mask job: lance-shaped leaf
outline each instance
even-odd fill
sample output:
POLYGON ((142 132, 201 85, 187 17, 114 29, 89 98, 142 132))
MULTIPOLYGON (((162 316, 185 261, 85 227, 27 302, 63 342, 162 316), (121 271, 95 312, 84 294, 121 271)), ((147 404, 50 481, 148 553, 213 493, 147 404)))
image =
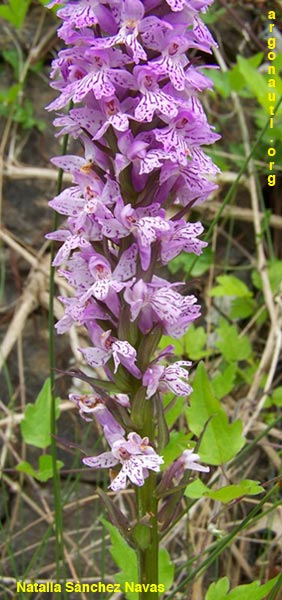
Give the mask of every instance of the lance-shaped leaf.
POLYGON ((199 449, 199 453, 202 461, 214 465, 222 464, 230 460, 234 457, 244 444, 244 439, 241 434, 242 430, 242 423, 238 420, 229 425, 227 416, 220 404, 213 394, 205 368, 203 363, 199 363, 193 383, 193 391, 190 397, 190 407, 186 409, 186 413, 189 429, 198 437, 200 436, 207 422, 208 422, 201 441, 199 449))

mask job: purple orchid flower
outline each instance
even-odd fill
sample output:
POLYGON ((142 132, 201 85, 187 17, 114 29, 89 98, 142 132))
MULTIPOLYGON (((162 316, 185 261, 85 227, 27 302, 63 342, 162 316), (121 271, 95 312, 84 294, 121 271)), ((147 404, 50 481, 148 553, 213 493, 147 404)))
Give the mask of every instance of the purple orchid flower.
POLYGON ((102 226, 102 232, 104 236, 113 239, 127 237, 131 232, 137 241, 139 250, 142 269, 147 270, 150 264, 151 256, 151 247, 152 243, 160 239, 164 232, 167 232, 170 228, 169 222, 164 218, 165 212, 156 204, 147 209, 142 208, 134 210, 130 204, 124 205, 122 201, 118 198, 114 212, 114 218, 109 210, 105 218, 99 219, 102 226))
POLYGON ((173 364, 166 367, 154 364, 148 367, 143 376, 142 382, 147 389, 146 397, 151 398, 157 391, 164 393, 171 391, 178 396, 188 396, 192 391, 191 386, 186 383, 188 379, 188 372, 183 367, 189 367, 192 363, 189 361, 177 361, 173 364))
POLYGON ((94 339, 95 347, 84 348, 80 350, 87 363, 94 368, 98 366, 104 366, 112 356, 114 363, 114 373, 116 373, 119 366, 121 364, 136 378, 141 378, 141 372, 135 363, 137 358, 136 350, 126 340, 119 340, 113 337, 110 330, 100 333, 99 333, 97 328, 94 334, 94 339))
POLYGON ((163 459, 154 450, 150 445, 147 437, 142 439, 137 433, 133 432, 128 434, 128 442, 123 438, 115 441, 110 452, 106 452, 96 457, 89 457, 82 459, 84 464, 93 468, 110 468, 120 464, 123 466, 117 476, 111 481, 110 488, 114 491, 118 491, 126 488, 127 478, 134 484, 139 487, 143 485, 145 480, 149 474, 149 470, 159 472, 163 459))

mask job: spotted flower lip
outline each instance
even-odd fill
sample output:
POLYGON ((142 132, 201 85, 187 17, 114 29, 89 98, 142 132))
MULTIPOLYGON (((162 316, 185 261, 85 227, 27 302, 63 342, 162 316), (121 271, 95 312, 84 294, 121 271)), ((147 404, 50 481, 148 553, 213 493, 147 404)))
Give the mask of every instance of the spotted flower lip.
POLYGON ((149 474, 149 470, 159 472, 161 463, 163 465, 163 458, 158 455, 150 445, 148 438, 141 438, 135 431, 128 434, 128 441, 123 438, 117 439, 112 445, 111 451, 107 452, 95 457, 82 458, 83 463, 88 466, 94 468, 111 468, 121 463, 121 469, 118 474, 111 482, 110 487, 113 491, 119 491, 126 488, 127 478, 135 485, 139 487, 143 485, 145 480, 149 474))

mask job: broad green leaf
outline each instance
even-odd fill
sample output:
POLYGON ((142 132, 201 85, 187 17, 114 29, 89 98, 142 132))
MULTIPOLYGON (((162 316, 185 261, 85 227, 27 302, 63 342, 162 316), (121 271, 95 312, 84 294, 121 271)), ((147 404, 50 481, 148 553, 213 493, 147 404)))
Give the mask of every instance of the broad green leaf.
POLYGON ((203 363, 199 363, 193 383, 193 391, 190 397, 190 406, 186 410, 186 414, 189 428, 198 438, 205 428, 199 449, 199 453, 202 461, 209 464, 218 465, 226 462, 235 456, 244 444, 244 439, 241 434, 242 430, 242 425, 241 421, 236 421, 229 425, 228 419, 219 402, 214 395, 203 363))
POLYGON ((253 583, 238 586, 228 593, 229 585, 229 581, 227 577, 225 577, 216 582, 211 584, 204 599, 207 600, 265 600, 270 591, 272 590, 278 581, 279 576, 278 576, 261 585, 259 581, 251 582, 253 583))
POLYGON ((275 577, 266 583, 261 586, 259 581, 244 585, 241 585, 234 589, 230 591, 226 599, 227 600, 265 600, 270 591, 273 589, 279 577, 275 577))
POLYGON ((207 335, 203 327, 197 327, 193 324, 191 324, 185 335, 179 339, 175 339, 168 336, 163 336, 159 344, 159 348, 162 349, 171 344, 174 346, 176 355, 185 359, 198 360, 210 354, 210 350, 206 350, 207 335))
POLYGON ((208 69, 204 69, 204 74, 208 76, 213 82, 215 90, 224 98, 226 98, 230 96, 232 90, 230 85, 229 76, 229 72, 217 71, 208 69))
POLYGON ((208 496, 216 500, 220 501, 224 503, 228 503, 242 496, 249 495, 256 495, 261 493, 265 490, 259 483, 258 481, 248 480, 241 480, 240 484, 236 484, 225 486, 221 489, 209 491, 208 496))
MULTIPOLYGON (((33 469, 32 465, 26 461, 19 463, 16 468, 18 471, 23 472, 29 475, 42 482, 46 482, 48 480, 53 477, 53 469, 52 456, 48 455, 41 455, 39 458, 39 467, 37 471, 33 469)), ((57 460, 56 465, 58 470, 63 467, 64 462, 57 460)))
POLYGON ((178 397, 174 399, 174 393, 169 393, 164 395, 164 399, 163 400, 165 409, 171 402, 170 408, 165 412, 165 417, 168 428, 171 428, 183 412, 183 408, 187 401, 185 397, 178 397))
MULTIPOLYGON (((242 74, 238 62, 228 73, 230 85, 233 91, 240 93, 245 86, 245 78, 242 74)), ((251 68, 256 69, 259 67, 263 59, 263 53, 259 53, 255 55, 245 60, 247 60, 251 68)))
POLYGON ((170 440, 169 442, 162 452, 163 457, 164 459, 164 463, 163 468, 165 468, 173 462, 177 458, 181 455, 183 451, 187 449, 187 445, 188 445, 191 439, 191 435, 186 433, 182 431, 172 431, 170 435, 170 440))
POLYGON ((8 62, 12 67, 14 71, 15 78, 18 79, 19 77, 19 57, 18 52, 15 47, 10 49, 3 49, 2 52, 4 58, 6 62, 8 62))
POLYGON ((0 6, 0 16, 6 20, 17 29, 20 29, 23 24, 29 5, 31 0, 9 0, 9 4, 0 6))
POLYGON ((247 336, 239 336, 237 329, 235 325, 229 325, 226 320, 221 320, 220 325, 218 329, 218 333, 220 338, 215 344, 215 345, 221 352, 224 358, 229 362, 239 361, 243 360, 247 360, 250 356, 252 352, 252 348, 249 340, 247 336))
MULTIPOLYGON (((137 555, 134 549, 129 546, 114 525, 110 523, 105 519, 101 517, 101 521, 105 527, 109 532, 112 546, 110 548, 110 552, 115 562, 121 571, 121 572, 115 575, 115 581, 120 584, 123 590, 125 586, 125 582, 130 582, 132 581, 138 583, 138 570, 137 555)), ((138 592, 129 592, 125 593, 128 600, 138 600, 139 596, 138 592)))
POLYGON ((227 596, 226 595, 229 589, 229 581, 227 577, 224 577, 219 580, 215 582, 210 585, 204 600, 223 600, 223 598, 227 596))
POLYGON ((167 346, 172 345, 174 346, 175 354, 178 357, 184 357, 185 353, 184 337, 177 339, 175 339, 169 336, 162 336, 158 346, 159 350, 164 350, 167 346))
POLYGON ((169 554, 166 548, 160 548, 159 553, 159 582, 165 586, 165 590, 169 590, 173 583, 174 579, 174 570, 175 568, 173 563, 171 562, 169 554))
POLYGON ((201 479, 198 478, 189 484, 188 484, 185 490, 185 496, 186 496, 193 499, 198 499, 204 497, 208 495, 209 489, 201 480, 201 479))
POLYGON ((188 356, 192 360, 199 360, 204 357, 211 353, 206 349, 207 335, 203 327, 196 327, 193 323, 187 331, 183 339, 184 346, 185 350, 184 354, 188 356))
POLYGON ((245 283, 236 277, 232 275, 221 275, 216 278, 218 285, 212 288, 209 295, 213 297, 229 296, 242 297, 252 297, 252 292, 248 288, 245 283))
POLYGON ((211 383, 215 396, 219 400, 225 396, 233 390, 237 367, 236 363, 231 363, 225 368, 223 372, 217 374, 213 379, 211 383))
POLYGON ((5 109, 6 107, 11 105, 16 99, 18 95, 21 88, 21 84, 14 84, 10 87, 5 89, 0 89, 0 100, 2 104, 2 106, 0 106, 0 114, 5 114, 3 110, 3 108, 5 109))
POLYGON ((268 88, 267 81, 261 73, 257 69, 252 66, 248 60, 241 56, 238 56, 237 60, 240 71, 245 80, 245 83, 248 88, 257 99, 260 104, 267 110, 269 107, 268 94, 269 90, 268 88))
POLYGON ((255 313, 256 308, 256 304, 253 298, 249 297, 245 297, 243 298, 235 298, 232 302, 229 315, 231 319, 243 319, 247 318, 251 316, 255 313))
POLYGON ((195 256, 195 254, 182 252, 175 258, 169 262, 168 267, 170 271, 174 274, 182 269, 186 273, 194 277, 199 277, 208 270, 213 260, 214 255, 210 247, 206 247, 200 256, 195 256))
MULTIPOLYGON (((51 439, 50 435, 51 427, 50 418, 51 400, 52 402, 51 393, 51 388, 50 377, 45 382, 34 404, 27 404, 25 411, 24 418, 21 424, 21 432, 25 442, 34 446, 41 448, 45 448, 50 445, 51 439)), ((59 407, 60 399, 56 397, 56 419, 59 415, 59 407)))

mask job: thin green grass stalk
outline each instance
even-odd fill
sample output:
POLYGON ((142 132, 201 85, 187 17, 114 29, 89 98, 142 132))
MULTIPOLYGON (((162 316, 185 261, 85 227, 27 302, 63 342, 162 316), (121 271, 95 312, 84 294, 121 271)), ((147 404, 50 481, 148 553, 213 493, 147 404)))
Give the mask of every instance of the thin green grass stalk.
MULTIPOLYGON (((34 568, 34 572, 32 578, 32 579, 36 579, 36 575, 40 573, 40 568, 43 563, 44 555, 47 550, 49 541, 53 532, 56 536, 55 526, 50 524, 47 528, 43 536, 40 544, 35 550, 32 556, 30 561, 25 570, 21 576, 21 578, 23 581, 30 578, 32 569, 34 568), (37 565, 35 570, 34 565, 37 565)), ((32 591, 29 595, 27 592, 22 593, 23 600, 27 600, 32 597, 32 591)))
MULTIPOLYGON (((57 453, 56 442, 54 436, 56 432, 56 418, 55 395, 55 340, 54 323, 55 325, 54 312, 55 282, 55 269, 52 264, 55 254, 55 245, 53 241, 51 244, 50 288, 49 315, 49 358, 50 370, 51 392, 52 399, 50 416, 51 430, 51 450, 53 470, 53 485, 54 499, 55 521, 55 548, 56 570, 56 577, 58 581, 60 580, 61 568, 61 560, 62 562, 62 579, 65 580, 66 576, 66 567, 64 553, 63 518, 62 515, 62 503, 60 477, 57 467, 57 453)), ((57 194, 61 192, 63 180, 63 172, 60 168, 58 175, 57 194)), ((62 154, 66 154, 68 139, 68 135, 63 137, 62 154)), ((53 229, 56 230, 58 226, 58 216, 56 213, 53 218, 53 229)), ((66 592, 64 591, 63 597, 66 598, 66 592)))
POLYGON ((225 270, 225 273, 229 266, 229 260, 231 251, 233 234, 234 230, 234 226, 235 222, 234 223, 234 218, 230 218, 228 225, 228 233, 226 251, 224 259, 224 272, 225 270))
POLYGON ((265 214, 265 219, 263 225, 263 226, 265 237, 267 241, 270 259, 274 259, 275 255, 272 241, 269 223, 269 220, 266 215, 267 210, 265 205, 264 198, 262 192, 261 186, 260 186, 257 174, 256 172, 256 184, 259 201, 261 213, 265 214))
POLYGON ((5 361, 2 368, 3 368, 4 377, 6 382, 9 399, 8 409, 12 409, 14 405, 14 392, 12 382, 10 376, 9 369, 5 361))
MULTIPOLYGON (((6 274, 6 267, 4 257, 1 261, 0 272, 0 304, 2 301, 3 297, 5 288, 6 274)), ((3 245, 2 243, 1 245, 3 245)))
POLYGON ((270 593, 268 600, 280 600, 282 596, 282 575, 281 573, 274 587, 270 593))
MULTIPOLYGON (((280 505, 280 500, 272 505, 269 509, 260 514, 258 514, 261 508, 270 498, 279 485, 277 483, 272 489, 267 492, 263 498, 249 513, 232 531, 217 542, 215 548, 211 551, 209 556, 198 565, 175 589, 172 593, 167 596, 166 600, 171 600, 177 592, 181 591, 184 586, 188 584, 200 573, 206 571, 228 546, 240 531, 244 530, 249 525, 253 524, 254 520, 260 519, 274 509, 280 505)), ((204 554, 208 552, 214 547, 212 546, 202 553, 204 554)), ((199 559, 195 556, 195 560, 199 559)))
MULTIPOLYGON (((107 533, 104 525, 102 525, 101 542, 100 556, 99 574, 100 572, 101 581, 105 580, 105 576, 107 575, 106 570, 107 545, 107 533)), ((107 488, 108 483, 107 479, 107 475, 106 470, 103 474, 103 488, 107 488)), ((105 508, 103 508, 102 513, 102 518, 107 518, 106 512, 105 508)), ((107 597, 106 596, 103 592, 101 599, 102 600, 107 597)))

